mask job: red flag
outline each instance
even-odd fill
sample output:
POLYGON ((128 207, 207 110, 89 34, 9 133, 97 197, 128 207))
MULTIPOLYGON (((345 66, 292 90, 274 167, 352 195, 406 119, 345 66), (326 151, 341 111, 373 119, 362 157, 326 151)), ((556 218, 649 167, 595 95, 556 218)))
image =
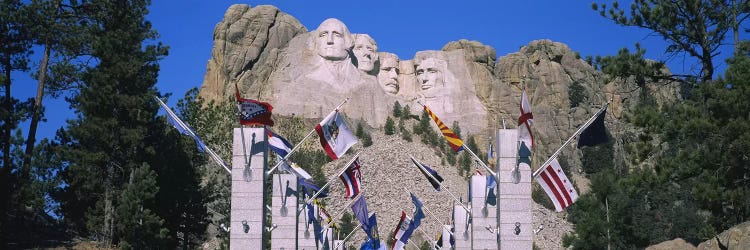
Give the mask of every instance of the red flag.
POLYGON ((257 101, 255 100, 242 98, 240 94, 236 85, 235 84, 236 94, 236 98, 240 112, 239 117, 240 124, 245 125, 254 125, 258 124, 263 125, 273 126, 275 124, 271 118, 272 112, 273 107, 269 103, 257 101))
POLYGON ((547 165, 542 167, 544 168, 541 172, 535 179, 540 185, 553 202, 557 212, 560 212, 577 200, 578 196, 577 192, 563 171, 556 158, 547 165))

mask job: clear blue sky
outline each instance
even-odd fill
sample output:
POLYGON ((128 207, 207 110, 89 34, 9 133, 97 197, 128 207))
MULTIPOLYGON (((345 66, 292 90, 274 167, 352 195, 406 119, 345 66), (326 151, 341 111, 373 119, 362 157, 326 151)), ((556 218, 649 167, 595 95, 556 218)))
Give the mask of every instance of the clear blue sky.
MULTIPOLYGON (((192 0, 179 1, 153 0, 148 18, 161 36, 159 40, 170 47, 169 55, 162 61, 157 87, 162 93, 173 93, 168 105, 174 107, 178 99, 183 97, 188 89, 201 86, 205 72, 206 64, 211 54, 213 30, 216 24, 220 22, 227 8, 236 2, 252 5, 271 4, 296 18, 309 30, 315 29, 322 20, 332 17, 342 20, 353 33, 368 33, 376 40, 380 51, 393 52, 403 59, 411 59, 416 52, 422 50, 439 50, 448 42, 462 39, 475 40, 495 48, 499 57, 517 51, 532 40, 547 39, 564 43, 583 57, 590 55, 614 55, 622 47, 632 48, 637 41, 647 50, 647 57, 653 59, 665 59, 663 51, 667 47, 661 37, 652 35, 647 30, 619 26, 604 18, 591 9, 591 1, 397 1, 390 0, 361 2, 357 1, 305 1, 295 0, 261 1, 192 0)), ((46 98, 48 121, 40 124, 39 137, 53 137, 55 130, 65 125, 64 121, 73 115, 65 101, 46 98)), ((21 98, 33 97, 36 90, 36 82, 17 72, 14 76, 17 83, 14 87, 14 96, 21 98)), ((674 73, 688 73, 694 65, 692 58, 674 58, 668 65, 674 73)), ((719 67, 717 73, 722 75, 725 65, 723 58, 731 53, 731 45, 727 45, 716 63, 719 67)), ((26 130, 29 125, 22 125, 26 130)))

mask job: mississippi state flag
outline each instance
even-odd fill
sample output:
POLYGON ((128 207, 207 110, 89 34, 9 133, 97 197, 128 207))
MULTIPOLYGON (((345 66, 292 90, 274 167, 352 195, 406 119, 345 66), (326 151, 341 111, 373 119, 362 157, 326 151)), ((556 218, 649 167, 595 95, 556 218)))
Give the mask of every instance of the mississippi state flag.
POLYGON ((347 152, 350 147, 357 143, 357 139, 348 128, 341 114, 337 111, 333 111, 318 124, 315 129, 319 136, 321 145, 328 156, 334 161, 347 152))
POLYGON ((533 136, 531 132, 531 127, 533 124, 533 116, 529 102, 526 93, 525 88, 522 93, 520 109, 520 115, 518 121, 519 136, 519 140, 524 143, 529 150, 531 150, 533 146, 533 136))
POLYGON ((547 165, 542 168, 544 168, 541 172, 535 179, 540 185, 553 202, 557 212, 560 212, 577 200, 578 195, 572 184, 566 176, 556 158, 547 165))
POLYGON ((345 198, 354 198, 359 194, 360 190, 361 177, 360 166, 357 158, 353 162, 339 177, 343 183, 346 188, 346 193, 345 198))
POLYGON ((254 125, 258 124, 263 125, 273 126, 275 124, 271 118, 272 112, 273 107, 269 103, 257 101, 255 100, 242 98, 239 93, 237 86, 235 84, 236 94, 236 99, 238 104, 239 112, 239 118, 240 124, 245 125, 254 125))

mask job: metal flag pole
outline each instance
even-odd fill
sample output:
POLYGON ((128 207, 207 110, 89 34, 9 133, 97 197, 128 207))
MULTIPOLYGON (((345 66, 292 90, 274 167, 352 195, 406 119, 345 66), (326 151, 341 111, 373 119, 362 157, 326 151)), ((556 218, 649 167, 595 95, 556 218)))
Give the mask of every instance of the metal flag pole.
MULTIPOLYGON (((308 204, 320 194, 330 183, 334 181, 336 177, 340 176, 355 160, 357 160, 361 152, 359 152, 349 161, 348 161, 346 165, 339 171, 337 173, 334 177, 329 179, 327 183, 323 186, 315 193, 310 197, 305 200, 305 204, 308 204)), ((297 213, 301 212, 302 211, 298 210, 297 213)))
MULTIPOLYGON (((301 141, 294 146, 288 154, 275 164, 275 166, 273 167, 265 173, 266 176, 270 176, 282 163, 287 161, 287 160, 291 155, 293 153, 313 134, 316 130, 313 128, 301 141)), ((348 97, 333 110, 336 111, 342 109, 340 108, 352 98, 348 97)))
MULTIPOLYGON (((336 245, 334 249, 337 249, 343 245, 351 236, 359 230, 352 230, 340 243, 336 245)), ((355 228, 360 228, 361 224, 358 220, 356 227, 355 225, 355 228)))
MULTIPOLYGON (((245 139, 244 130, 244 126, 238 118, 238 122, 240 122, 241 139, 243 151, 244 168, 243 177, 245 181, 250 181, 252 178, 252 171, 249 165, 250 165, 250 160, 247 154, 247 149, 245 139)), ((238 102, 237 104, 238 114, 241 115, 242 111, 241 106, 238 102)), ((253 133, 253 138, 255 135, 255 133, 253 133)), ((253 142, 254 144, 254 138, 253 140, 252 144, 253 142)), ((240 100, 236 100, 236 102, 238 101, 240 100)))
MULTIPOLYGON (((463 144, 463 149, 470 153, 470 154, 475 160, 477 162, 483 167, 484 167, 487 172, 497 177, 498 177, 495 171, 494 171, 485 164, 468 146, 464 145, 463 144)), ((425 108, 424 107, 426 106, 419 101, 416 102, 425 108)))
MULTIPOLYGON (((198 138, 194 131, 185 123, 158 97, 154 96, 154 98, 158 101, 159 105, 163 107, 170 117, 174 118, 174 119, 189 135, 194 138, 198 138)), ((231 175, 231 170, 221 158, 214 151, 204 144, 203 147, 212 159, 218 164, 225 169, 226 172, 231 175)))
MULTIPOLYGON (((425 236, 427 238, 432 242, 436 241, 426 233, 421 227, 417 227, 417 229, 419 229, 425 236)), ((404 209, 400 207, 398 208, 401 208, 403 212, 404 210, 404 209)), ((413 219, 412 217, 412 221, 413 223, 413 219)))
MULTIPOLYGON (((443 228, 444 224, 438 220, 439 217, 434 214, 431 210, 427 208, 427 207, 423 202, 422 206, 431 216, 432 219, 435 220, 440 227, 443 228)), ((413 193, 405 187, 403 187, 406 193, 407 192, 409 194, 413 193)), ((454 233, 450 232, 451 235, 454 233)))
POLYGON ((577 136, 593 122, 601 113, 605 111, 608 106, 610 102, 607 102, 604 106, 583 124, 571 137, 566 140, 560 148, 559 148, 533 173, 532 178, 537 177, 545 167, 548 164, 554 159, 555 159, 565 146, 572 142, 573 139, 577 136))
MULTIPOLYGON (((444 188, 451 197, 456 201, 458 201, 461 206, 469 213, 471 213, 470 209, 463 204, 457 197, 457 196, 450 191, 449 187, 442 185, 442 183, 438 181, 435 177, 429 174, 428 173, 429 178, 435 182, 441 187, 445 187, 444 188)), ((422 171, 427 172, 422 166, 417 165, 418 168, 422 169, 422 171)), ((413 156, 410 155, 410 158, 413 160, 411 161, 416 161, 413 156)))

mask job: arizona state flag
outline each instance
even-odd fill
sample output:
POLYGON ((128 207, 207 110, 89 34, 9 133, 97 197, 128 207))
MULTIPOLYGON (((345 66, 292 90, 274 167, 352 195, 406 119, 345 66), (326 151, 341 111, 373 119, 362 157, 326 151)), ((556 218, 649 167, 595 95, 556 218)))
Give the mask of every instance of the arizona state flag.
POLYGON ((236 85, 235 84, 236 94, 236 99, 238 104, 239 112, 239 120, 240 124, 245 125, 253 125, 258 124, 272 126, 275 124, 271 118, 272 112, 273 107, 269 103, 257 101, 255 100, 242 98, 240 94, 236 85))
POLYGON ((452 149, 456 152, 462 151, 463 147, 463 141, 449 128, 445 124, 425 105, 423 105, 424 109, 430 116, 436 124, 452 149))
POLYGON ((357 139, 349 129, 340 113, 335 110, 323 119, 315 128, 320 138, 320 142, 324 150, 329 157, 334 160, 345 154, 350 147, 357 143, 357 139))

